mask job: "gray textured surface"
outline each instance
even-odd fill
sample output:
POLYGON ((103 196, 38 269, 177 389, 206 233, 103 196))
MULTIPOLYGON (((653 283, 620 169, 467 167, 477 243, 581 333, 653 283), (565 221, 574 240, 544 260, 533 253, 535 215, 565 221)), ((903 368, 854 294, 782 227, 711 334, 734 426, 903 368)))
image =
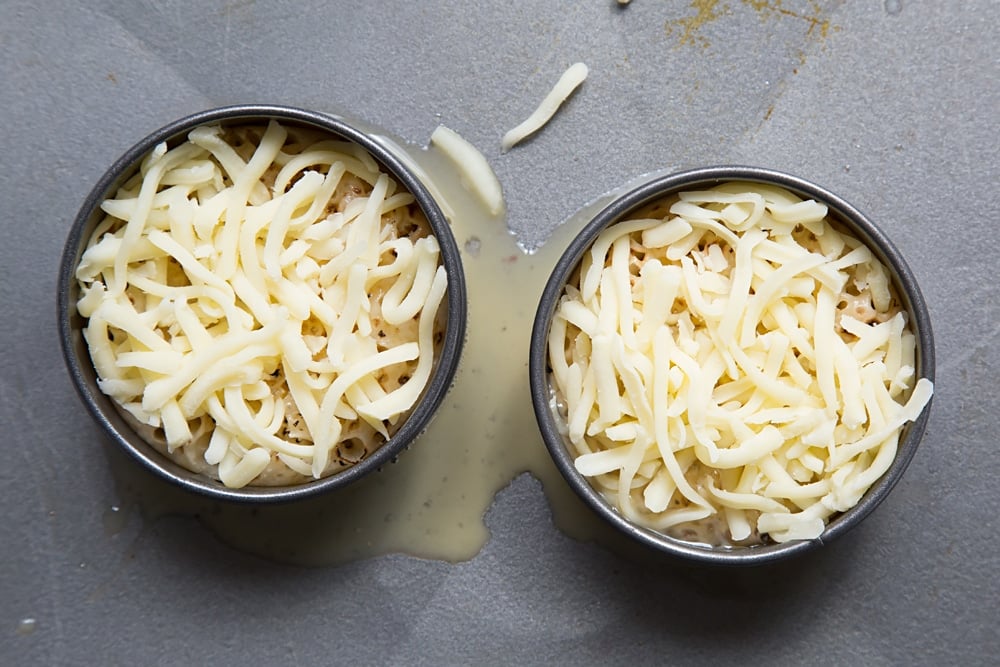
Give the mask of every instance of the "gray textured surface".
POLYGON ((994 623, 1000 618, 997 457, 1000 302, 996 295, 1000 100, 1000 4, 992 0, 943 2, 900 0, 786 2, 635 0, 622 12, 612 0, 561 2, 157 2, 7 2, 0 4, 0 138, 4 167, 0 174, 3 373, 0 377, 2 532, 0 547, 0 660, 1 664, 279 664, 646 663, 903 664, 990 664, 1000 650, 994 623), (69 222, 92 184, 113 159, 152 129, 192 111, 227 103, 261 101, 347 112, 419 144, 443 121, 485 150, 505 188, 512 227, 526 246, 535 246, 581 205, 641 172, 740 161, 790 171, 838 192, 878 221, 908 258, 929 304, 938 343, 938 389, 927 434, 907 475, 881 508, 849 536, 813 555, 767 570, 724 573, 642 563, 567 538, 554 528, 538 482, 522 476, 498 496, 487 518, 493 538, 474 560, 457 565, 393 555, 343 566, 306 569, 271 563, 228 548, 191 518, 114 517, 110 509, 121 501, 96 431, 72 391, 59 356, 54 313, 56 265, 69 222), (501 157, 498 138, 526 115, 563 69, 579 59, 591 66, 591 77, 550 126, 531 141, 501 157))

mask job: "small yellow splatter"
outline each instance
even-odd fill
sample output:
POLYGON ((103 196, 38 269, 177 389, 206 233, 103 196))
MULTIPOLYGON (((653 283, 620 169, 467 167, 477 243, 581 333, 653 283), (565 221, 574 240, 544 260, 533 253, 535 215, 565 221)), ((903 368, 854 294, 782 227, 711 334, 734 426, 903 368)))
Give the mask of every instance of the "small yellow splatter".
MULTIPOLYGON (((666 21, 665 30, 668 37, 677 37, 677 46, 696 45, 706 49, 711 45, 708 39, 701 33, 701 29, 708 24, 733 13, 729 5, 717 0, 692 0, 689 5, 695 14, 685 17, 666 21)), ((825 39, 832 30, 838 30, 824 14, 822 6, 815 0, 810 0, 807 11, 796 11, 785 7, 782 0, 738 0, 742 5, 755 10, 763 21, 771 17, 785 18, 803 21, 807 24, 806 38, 825 39)))
POLYGON ((827 37, 832 26, 829 18, 824 17, 822 7, 814 0, 810 1, 811 12, 797 12, 783 6, 783 0, 741 0, 743 4, 754 9, 764 18, 774 15, 805 21, 808 25, 807 36, 813 36, 817 33, 820 38, 827 37))
POLYGON ((728 5, 720 5, 719 0, 692 0, 690 7, 696 11, 695 15, 666 22, 666 31, 668 36, 679 35, 678 41, 680 46, 694 44, 706 48, 710 45, 707 39, 698 32, 705 25, 726 15, 730 12, 728 5))

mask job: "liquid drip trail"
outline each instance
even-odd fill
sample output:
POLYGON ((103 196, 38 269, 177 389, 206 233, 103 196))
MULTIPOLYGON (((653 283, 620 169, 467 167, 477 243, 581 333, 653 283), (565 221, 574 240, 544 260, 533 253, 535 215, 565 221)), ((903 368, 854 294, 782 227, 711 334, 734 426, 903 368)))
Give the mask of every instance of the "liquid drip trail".
POLYGON ((483 519, 496 494, 520 474, 528 472, 541 481, 558 527, 569 536, 583 540, 615 541, 609 528, 600 522, 569 489, 552 462, 540 436, 531 403, 528 379, 528 351, 532 322, 545 281, 570 239, 599 207, 597 201, 560 226, 544 246, 533 254, 524 253, 508 230, 503 216, 494 216, 460 185, 461 179, 454 166, 434 150, 414 148, 383 138, 423 171, 452 214, 452 228, 462 253, 467 283, 469 317, 466 343, 456 380, 426 432, 396 462, 346 488, 317 498, 287 505, 254 508, 197 499, 156 480, 136 479, 136 465, 116 465, 120 495, 133 498, 147 518, 171 514, 195 515, 222 540, 240 550, 278 561, 307 565, 331 565, 392 553, 403 553, 422 558, 456 562, 472 559, 490 538, 483 519))

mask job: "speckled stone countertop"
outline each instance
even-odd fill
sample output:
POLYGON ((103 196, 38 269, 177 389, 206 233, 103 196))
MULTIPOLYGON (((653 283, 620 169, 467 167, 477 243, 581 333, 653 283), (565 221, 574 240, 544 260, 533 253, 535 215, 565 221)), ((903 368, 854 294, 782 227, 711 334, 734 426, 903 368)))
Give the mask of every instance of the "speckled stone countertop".
POLYGON ((7 665, 256 664, 731 664, 754 662, 783 665, 995 664, 1000 647, 995 624, 1000 615, 997 455, 1000 312, 993 247, 999 243, 1000 4, 992 0, 933 2, 926 0, 635 0, 623 8, 613 0, 469 2, 205 1, 6 2, 0 4, 0 138, 4 167, 0 172, 3 373, 0 377, 2 532, 0 546, 0 663, 7 665), (926 435, 906 475, 881 507, 854 532, 807 556, 769 568, 728 572, 636 559, 606 546, 574 541, 555 527, 539 481, 522 474, 498 494, 484 519, 491 538, 477 556, 457 564, 393 553, 334 566, 303 567, 265 559, 233 547, 192 516, 159 514, 126 504, 118 471, 135 466, 107 448, 70 385, 58 347, 55 311, 57 265, 69 224, 89 190, 114 159, 150 131, 190 112, 237 102, 274 102, 350 114, 418 146, 443 122, 482 149, 505 189, 509 226, 525 248, 537 248, 579 207, 642 173, 728 163, 759 165, 790 172, 828 187, 873 217, 906 257, 928 301, 937 341, 937 390, 926 435), (549 125, 529 141, 502 155, 499 138, 529 112, 568 64, 587 63, 591 76, 549 125))

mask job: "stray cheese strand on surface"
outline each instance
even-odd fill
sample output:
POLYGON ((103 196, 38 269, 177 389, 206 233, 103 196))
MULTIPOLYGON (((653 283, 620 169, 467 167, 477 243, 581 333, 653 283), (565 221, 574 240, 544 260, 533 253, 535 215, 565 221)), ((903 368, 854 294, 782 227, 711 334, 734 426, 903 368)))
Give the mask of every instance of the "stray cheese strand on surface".
POLYGON ((501 185, 494 172, 480 151, 455 131, 443 125, 439 125, 432 134, 430 140, 431 144, 443 152, 463 174, 463 184, 480 198, 491 214, 496 215, 503 211, 504 203, 501 185))
POLYGON ((141 424, 151 442, 184 467, 216 476, 227 486, 295 483, 332 474, 365 458, 389 438, 418 399, 430 376, 446 280, 437 243, 410 193, 403 191, 360 146, 271 121, 266 127, 198 127, 174 149, 161 143, 144 162, 141 171, 101 206, 108 215, 96 228, 76 270, 81 292, 77 310, 88 320, 84 333, 99 377, 98 386, 141 424))
POLYGON ((587 77, 589 68, 583 63, 575 63, 565 71, 552 89, 545 97, 537 108, 522 122, 507 132, 502 139, 501 149, 505 152, 544 126, 553 116, 560 106, 587 77))
POLYGON ((775 187, 746 183, 726 183, 712 190, 686 193, 651 205, 600 233, 567 286, 556 310, 548 345, 557 406, 567 419, 569 441, 579 454, 575 466, 630 520, 683 538, 710 544, 759 543, 766 536, 775 542, 819 537, 831 515, 851 509, 892 464, 903 424, 917 418, 932 396, 931 382, 914 378, 915 339, 888 288, 888 272, 860 242, 828 222, 826 206, 775 187))

